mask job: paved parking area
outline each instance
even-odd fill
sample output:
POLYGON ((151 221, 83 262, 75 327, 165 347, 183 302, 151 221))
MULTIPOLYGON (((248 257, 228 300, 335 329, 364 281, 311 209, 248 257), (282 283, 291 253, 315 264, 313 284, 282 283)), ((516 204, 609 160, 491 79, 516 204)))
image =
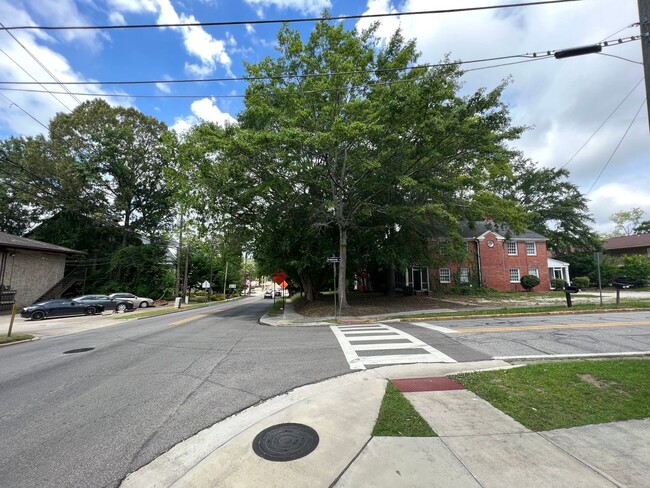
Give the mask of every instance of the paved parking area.
MULTIPOLYGON (((18 314, 15 318, 12 332, 30 334, 40 337, 51 337, 76 333, 117 324, 121 324, 130 319, 136 319, 145 312, 152 310, 150 307, 145 309, 139 309, 121 314, 116 314, 112 312, 106 312, 92 316, 87 316, 83 315, 79 316, 61 317, 36 321, 21 318, 18 314)), ((2 314, 0 317, 0 333, 6 334, 10 323, 10 314, 2 314)), ((169 305, 164 307, 156 307, 166 309, 171 308, 169 305)))

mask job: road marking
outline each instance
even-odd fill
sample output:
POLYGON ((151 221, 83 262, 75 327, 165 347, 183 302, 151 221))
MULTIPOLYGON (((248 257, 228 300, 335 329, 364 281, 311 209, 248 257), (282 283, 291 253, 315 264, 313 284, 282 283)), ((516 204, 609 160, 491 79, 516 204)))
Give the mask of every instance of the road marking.
POLYGON ((456 362, 454 359, 414 337, 402 331, 383 324, 375 324, 366 326, 330 326, 342 349, 351 369, 366 369, 366 366, 390 364, 398 364, 456 362), (359 356, 356 352, 365 351, 398 351, 407 349, 425 351, 418 354, 402 354, 367 356, 359 356), (354 344, 358 342, 372 342, 368 344, 354 344), (374 341, 385 341, 381 343, 371 343, 374 341), (391 340, 396 342, 385 342, 391 340))
POLYGON ((172 323, 169 325, 179 325, 195 320, 208 316, 208 314, 200 314, 195 316, 184 319, 172 323))
POLYGON ((428 329, 447 334, 454 334, 459 332, 454 329, 449 328, 431 324, 424 322, 412 322, 409 324, 416 326, 428 329))
POLYGON ((459 333, 478 333, 501 332, 512 332, 532 330, 562 329, 585 328, 619 327, 640 326, 649 326, 650 322, 617 322, 595 323, 588 324, 583 323, 577 324, 551 324, 543 325, 521 326, 497 327, 486 327, 462 328, 454 329, 459 333))

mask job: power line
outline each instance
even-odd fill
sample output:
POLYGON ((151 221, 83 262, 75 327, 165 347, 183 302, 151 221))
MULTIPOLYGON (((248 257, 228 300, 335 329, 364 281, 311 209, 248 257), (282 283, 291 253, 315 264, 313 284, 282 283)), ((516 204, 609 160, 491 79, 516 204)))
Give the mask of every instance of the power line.
MULTIPOLYGON (((153 95, 126 93, 114 94, 90 92, 75 92, 74 95, 94 97, 117 98, 167 99, 189 99, 212 98, 246 98, 245 94, 195 94, 183 95, 161 94, 153 95)), ((553 58, 553 56, 540 56, 526 60, 508 63, 503 63, 462 70, 465 72, 469 72, 525 63, 544 60, 553 58)), ((44 93, 65 94, 65 92, 55 91, 48 91, 24 88, 16 88, 0 87, 0 92, 5 91, 32 93, 44 93)), ((411 78, 377 83, 370 83, 366 86, 383 85, 387 85, 401 82, 420 81, 425 78, 411 78)), ((324 88, 317 90, 305 90, 295 94, 304 94, 337 90, 337 88, 324 88)), ((357 87, 363 85, 354 85, 357 87)))
POLYGON ((371 18, 384 18, 388 17, 454 13, 512 8, 574 2, 582 0, 547 0, 541 1, 511 4, 436 10, 371 14, 347 15, 327 17, 319 17, 255 20, 208 22, 148 24, 114 25, 49 26, 39 26, 33 25, 4 27, 5 31, 18 30, 48 30, 52 31, 63 30, 106 30, 129 29, 187 27, 221 27, 225 26, 299 23, 327 21, 353 20, 371 18))
POLYGON ((627 135, 630 129, 637 118, 646 101, 645 96, 644 99, 632 120, 621 138, 615 148, 611 155, 593 183, 589 189, 585 194, 585 196, 589 194, 604 172, 613 158, 623 141, 627 135))
MULTIPOLYGON (((61 83, 61 82, 41 61, 22 43, 14 36, 11 32, 7 31, 7 34, 11 36, 18 45, 23 48, 36 63, 53 79, 65 90, 68 91, 67 87, 61 83)), ((81 103, 80 101, 73 96, 73 98, 77 103, 81 103)), ((0 27, 4 28, 5 27, 0 21, 0 27)), ((66 108, 70 109, 66 105, 66 108)))
POLYGON ((48 131, 48 127, 37 119, 32 115, 17 104, 3 94, 1 92, 0 95, 1 96, 7 100, 10 104, 10 109, 12 107, 11 106, 15 106, 24 113, 48 131))
POLYGON ((643 65, 643 63, 638 61, 636 61, 623 57, 615 55, 604 53, 596 53, 599 54, 599 55, 611 57, 626 61, 634 64, 643 65))
POLYGON ((33 76, 22 66, 6 52, 0 48, 0 52, 1 52, 8 58, 17 66, 31 78, 39 84, 45 91, 51 95, 68 110, 72 111, 68 106, 53 93, 49 90, 42 84, 33 76))
MULTIPOLYGON (((65 82, 69 85, 140 85, 163 84, 179 84, 225 82, 230 81, 246 81, 244 82, 315 78, 322 77, 343 76, 374 73, 373 74, 452 66, 456 66, 520 58, 525 58, 529 60, 551 56, 558 50, 548 50, 530 53, 466 60, 453 61, 392 68, 381 68, 369 70, 355 70, 339 72, 319 73, 300 73, 271 76, 249 76, 193 79, 137 80, 93 81, 77 81, 65 82)), ((639 36, 632 36, 618 40, 618 44, 610 44, 604 43, 603 47, 611 47, 639 40, 639 36)), ((0 81, 1 85, 33 85, 37 83, 26 81, 0 81)), ((49 85, 58 84, 54 82, 43 82, 43 84, 49 85)))
POLYGON ((618 104, 601 124, 592 134, 585 142, 573 155, 560 169, 564 169, 582 150, 609 120, 616 112, 622 105, 631 95, 641 83, 645 79, 642 77, 636 84, 618 104))

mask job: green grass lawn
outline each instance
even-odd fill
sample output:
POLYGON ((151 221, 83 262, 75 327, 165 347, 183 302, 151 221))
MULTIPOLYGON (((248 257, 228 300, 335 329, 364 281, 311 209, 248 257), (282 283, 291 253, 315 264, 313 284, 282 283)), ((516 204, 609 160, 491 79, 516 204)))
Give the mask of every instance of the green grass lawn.
POLYGON ((601 306, 598 304, 573 304, 572 308, 568 308, 565 304, 561 305, 536 306, 524 307, 499 308, 484 310, 478 310, 416 315, 407 315, 399 316, 396 318, 406 318, 410 320, 418 319, 437 320, 447 319, 457 317, 507 315, 544 314, 550 312, 590 311, 609 310, 623 310, 633 308, 650 308, 650 300, 622 300, 620 305, 610 304, 605 304, 601 306))
POLYGON ((32 339, 35 337, 33 335, 25 334, 13 334, 9 337, 5 334, 0 334, 0 344, 4 344, 8 343, 32 339))
POLYGON ((404 395, 390 382, 388 382, 377 420, 372 433, 373 436, 392 436, 415 437, 431 437, 436 435, 431 428, 415 409, 404 395))
POLYGON ((513 369, 460 374, 452 378, 531 430, 540 431, 609 422, 650 417, 650 360, 640 359, 623 360, 605 360, 535 364, 513 369))

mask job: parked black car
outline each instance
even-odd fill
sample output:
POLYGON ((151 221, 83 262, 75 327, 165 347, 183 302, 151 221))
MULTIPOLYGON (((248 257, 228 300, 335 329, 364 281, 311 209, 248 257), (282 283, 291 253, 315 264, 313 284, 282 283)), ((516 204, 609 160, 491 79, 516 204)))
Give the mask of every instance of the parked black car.
POLYGON ((34 304, 23 308, 20 313, 21 317, 25 318, 29 318, 33 320, 40 320, 49 317, 57 317, 77 315, 94 315, 98 313, 102 313, 105 309, 103 305, 99 303, 83 303, 68 299, 56 299, 34 304))
POLYGON ((134 307, 134 302, 130 300, 118 298, 112 298, 107 295, 82 295, 84 296, 77 297, 72 300, 82 304, 98 304, 103 306, 108 311, 124 312, 128 310, 132 310, 134 307))

